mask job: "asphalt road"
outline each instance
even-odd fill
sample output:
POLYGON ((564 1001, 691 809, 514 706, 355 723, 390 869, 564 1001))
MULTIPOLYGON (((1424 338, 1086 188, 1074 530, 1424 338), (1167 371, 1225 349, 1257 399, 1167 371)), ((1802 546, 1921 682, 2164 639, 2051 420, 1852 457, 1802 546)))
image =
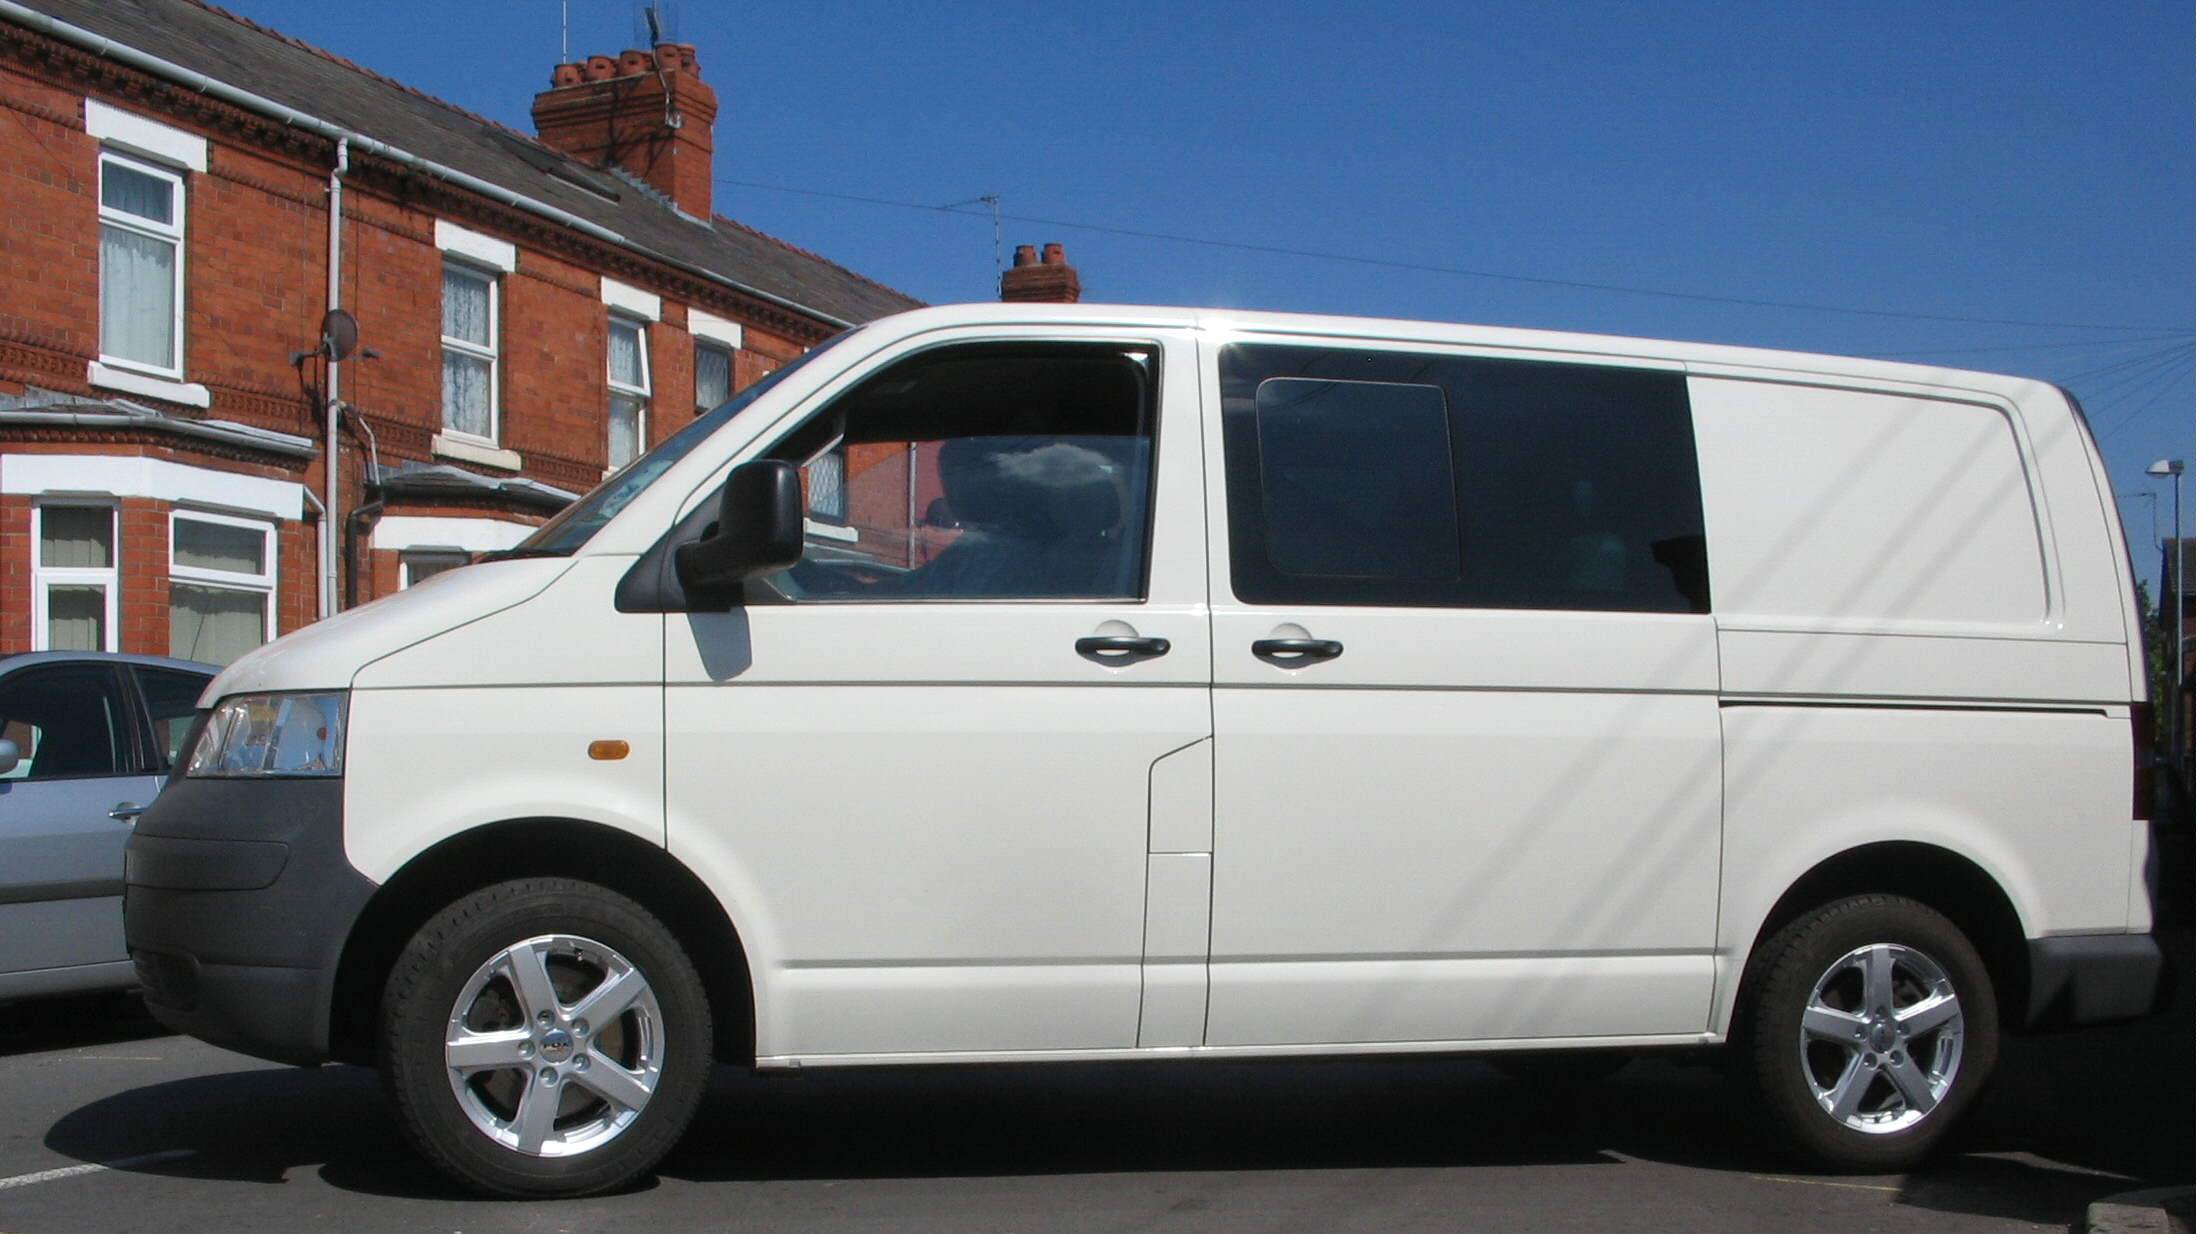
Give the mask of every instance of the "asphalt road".
POLYGON ((0 1009, 0 1089, 9 1117, 0 1136, 0 1234, 133 1230, 676 1231, 767 1230, 1046 1233, 1054 1231, 1763 1230, 1999 1231, 2068 1228, 2093 1199, 2143 1186, 2196 1180, 2196 1017, 2186 996, 2172 1019, 2011 1044, 1996 1085, 1951 1153, 1912 1176, 1832 1177, 1798 1172, 1768 1152, 1710 1067, 1646 1059, 1567 1098, 1468 1060, 915 1069, 762 1079, 721 1069, 692 1132, 656 1178, 629 1194, 556 1204, 480 1200, 458 1193, 404 1148, 373 1073, 350 1068, 280 1069, 171 1035, 108 1005, 75 1003, 0 1009))

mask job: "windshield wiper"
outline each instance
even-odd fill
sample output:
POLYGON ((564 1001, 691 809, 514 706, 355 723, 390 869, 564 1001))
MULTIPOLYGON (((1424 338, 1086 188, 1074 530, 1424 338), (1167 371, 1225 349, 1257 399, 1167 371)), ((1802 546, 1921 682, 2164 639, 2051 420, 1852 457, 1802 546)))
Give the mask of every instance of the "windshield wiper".
POLYGON ((563 557, 570 555, 570 550, 566 549, 541 547, 526 547, 522 546, 482 553, 474 560, 479 563, 526 558, 563 557))

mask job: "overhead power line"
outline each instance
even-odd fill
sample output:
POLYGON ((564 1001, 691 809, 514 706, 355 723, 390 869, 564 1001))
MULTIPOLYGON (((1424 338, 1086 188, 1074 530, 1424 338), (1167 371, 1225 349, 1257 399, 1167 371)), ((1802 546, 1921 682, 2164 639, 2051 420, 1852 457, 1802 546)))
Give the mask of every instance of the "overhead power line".
MULTIPOLYGON (((2196 334, 2196 328, 1990 318, 1715 295, 1636 286, 1529 276, 1493 271, 1242 242, 1016 214, 996 214, 992 217, 1049 227, 1239 251, 1533 285, 1711 303, 1893 319, 2035 328, 2196 334)), ((963 204, 947 206, 724 178, 714 182, 721 185, 936 213, 978 216, 963 204)))

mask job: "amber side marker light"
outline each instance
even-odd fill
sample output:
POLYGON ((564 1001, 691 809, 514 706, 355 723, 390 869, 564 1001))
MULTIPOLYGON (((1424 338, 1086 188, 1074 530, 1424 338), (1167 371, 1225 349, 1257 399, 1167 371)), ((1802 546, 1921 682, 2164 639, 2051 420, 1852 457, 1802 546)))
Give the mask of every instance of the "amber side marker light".
POLYGON ((589 743, 588 754, 591 759, 606 761, 613 761, 626 758, 630 752, 630 744, 621 740, 597 740, 589 743))

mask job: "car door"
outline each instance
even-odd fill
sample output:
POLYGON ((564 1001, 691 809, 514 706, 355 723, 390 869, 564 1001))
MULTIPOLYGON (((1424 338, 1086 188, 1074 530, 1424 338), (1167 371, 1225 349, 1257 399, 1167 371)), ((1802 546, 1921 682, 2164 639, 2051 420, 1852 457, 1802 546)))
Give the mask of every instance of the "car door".
POLYGON ((1152 818, 1194 831, 1210 810, 1195 767, 1209 752, 1209 654, 1194 353, 1167 336, 1068 329, 1011 337, 943 334, 905 345, 819 393, 806 416, 764 449, 802 467, 807 531, 803 560, 728 613, 673 614, 666 621, 667 834, 671 850, 719 887, 746 946, 757 996, 758 1055, 856 1057, 1134 1047, 1144 1021, 1173 1038, 1202 1036, 1206 868, 1153 850, 1152 818), (1153 911, 1164 933, 1193 922, 1194 940, 1169 952, 1147 1006, 1144 938, 1153 911))
POLYGON ((117 666, 107 662, 34 663, 0 678, 0 737, 14 743, 21 757, 0 779, 0 974, 127 962, 122 933, 123 846, 135 817, 160 789, 160 776, 145 769, 127 682, 117 666))
POLYGON ((1513 358, 1449 348, 1240 337, 1215 344, 1209 380, 1221 457, 1212 460, 1216 788, 1209 1044, 1226 1045, 1532 1040, 1701 1033, 1708 1017, 1719 846, 1719 724, 1697 478, 1681 373, 1643 367, 1513 358))

